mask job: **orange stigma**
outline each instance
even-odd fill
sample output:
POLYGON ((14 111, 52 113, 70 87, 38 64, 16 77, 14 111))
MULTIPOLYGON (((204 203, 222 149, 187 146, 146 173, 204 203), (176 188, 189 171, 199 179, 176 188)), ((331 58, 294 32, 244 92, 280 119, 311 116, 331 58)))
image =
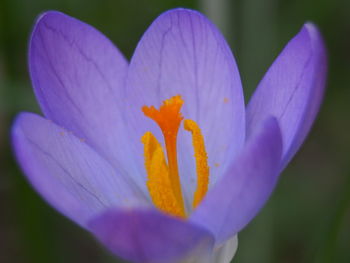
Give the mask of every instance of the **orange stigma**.
MULTIPOLYGON (((142 138, 142 142, 144 145, 144 150, 145 166, 148 178, 147 185, 152 201, 156 207, 166 213, 179 217, 185 218, 186 214, 178 168, 177 155, 177 136, 180 125, 183 119, 183 117, 180 111, 184 102, 179 94, 169 99, 164 101, 159 110, 152 106, 151 107, 143 106, 142 110, 145 115, 155 121, 160 128, 164 137, 167 157, 167 164, 161 145, 154 136, 150 132, 146 132, 142 138)), ((193 120, 185 120, 185 129, 192 133, 193 145, 195 152, 196 165, 198 182, 197 183, 197 189, 194 194, 193 207, 195 208, 201 201, 204 197, 207 191, 209 182, 209 168, 207 164, 207 156, 204 144, 204 139, 198 126, 193 120)))

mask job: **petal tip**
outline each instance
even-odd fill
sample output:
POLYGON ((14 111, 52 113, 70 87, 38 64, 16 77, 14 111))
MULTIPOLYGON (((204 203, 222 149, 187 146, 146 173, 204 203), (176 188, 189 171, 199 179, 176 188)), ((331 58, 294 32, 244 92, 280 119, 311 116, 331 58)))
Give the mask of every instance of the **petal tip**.
POLYGON ((302 44, 306 46, 310 49, 310 52, 315 46, 315 42, 321 42, 322 40, 320 32, 318 28, 313 22, 309 21, 307 21, 301 28, 299 32, 295 35, 294 39, 299 39, 296 41, 301 41, 302 44))
POLYGON ((311 21, 308 21, 303 25, 303 29, 307 30, 309 34, 311 34, 318 33, 319 31, 319 30, 316 24, 311 21))
POLYGON ((38 29, 43 26, 48 25, 53 26, 55 27, 57 23, 62 23, 62 21, 73 21, 80 22, 79 20, 64 13, 60 11, 54 10, 48 10, 38 15, 36 20, 32 31, 31 40, 33 40, 33 37, 38 29))
POLYGON ((37 32, 41 29, 39 28, 43 28, 47 21, 49 21, 56 17, 57 18, 61 17, 63 18, 67 18, 68 16, 63 13, 59 11, 53 10, 48 10, 50 11, 46 11, 38 15, 34 24, 30 38, 29 45, 29 64, 31 61, 32 51, 33 47, 33 43, 35 39, 37 34, 40 34, 37 32))
POLYGON ((15 135, 19 134, 22 127, 21 126, 22 120, 28 116, 32 115, 32 113, 26 112, 20 112, 15 118, 13 121, 11 128, 11 136, 13 139, 14 135, 15 135))
POLYGON ((158 19, 163 19, 167 17, 178 16, 182 17, 184 16, 193 17, 200 20, 202 19, 206 21, 207 23, 211 24, 210 20, 202 13, 198 11, 193 9, 183 8, 175 8, 164 12, 157 17, 154 21, 155 22, 160 20, 158 19))
POLYGON ((21 144, 21 143, 25 136, 26 131, 29 127, 29 130, 33 124, 37 119, 38 115, 28 112, 20 112, 15 118, 13 121, 10 132, 10 139, 13 151, 13 153, 18 161, 20 160, 21 144))
POLYGON ((171 9, 162 13, 160 16, 167 14, 180 13, 185 13, 198 15, 200 16, 204 16, 203 14, 196 10, 187 8, 180 8, 182 7, 178 8, 171 9))
POLYGON ((33 38, 33 36, 39 27, 46 21, 51 19, 55 17, 69 17, 63 13, 59 11, 53 10, 49 10, 44 12, 43 12, 38 15, 35 21, 32 32, 32 37, 30 38, 33 38))
POLYGON ((303 26, 301 30, 301 32, 305 32, 306 33, 308 37, 308 42, 309 40, 311 44, 311 48, 314 49, 318 47, 316 46, 321 46, 323 50, 325 50, 325 46, 323 38, 321 33, 317 25, 310 21, 307 21, 303 26))
POLYGON ((52 17, 59 16, 63 17, 67 17, 67 15, 59 11, 55 10, 49 10, 44 12, 40 14, 39 14, 36 20, 36 24, 37 24, 42 21, 46 19, 48 19, 52 17))

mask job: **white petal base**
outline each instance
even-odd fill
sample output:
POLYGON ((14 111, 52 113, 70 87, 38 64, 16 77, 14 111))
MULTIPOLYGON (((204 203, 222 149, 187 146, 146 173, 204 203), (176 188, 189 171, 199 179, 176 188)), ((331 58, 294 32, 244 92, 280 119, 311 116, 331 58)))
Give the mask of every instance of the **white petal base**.
POLYGON ((234 237, 225 242, 222 246, 217 248, 214 253, 215 253, 214 256, 212 263, 230 263, 233 258, 237 250, 238 246, 238 238, 236 234, 234 237))
POLYGON ((222 245, 216 248, 215 249, 213 254, 209 256, 210 255, 203 255, 203 257, 199 260, 198 261, 198 256, 194 257, 186 258, 187 259, 180 262, 181 263, 230 263, 236 253, 238 246, 238 238, 236 234, 235 236, 227 241, 222 245))

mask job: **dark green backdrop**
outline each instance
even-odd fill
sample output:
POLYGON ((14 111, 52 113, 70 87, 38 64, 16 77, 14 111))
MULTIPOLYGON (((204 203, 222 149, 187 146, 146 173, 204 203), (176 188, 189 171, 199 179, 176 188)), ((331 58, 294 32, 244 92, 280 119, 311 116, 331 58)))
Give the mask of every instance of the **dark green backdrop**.
POLYGON ((93 25, 106 34, 129 58, 143 32, 154 18, 165 10, 179 6, 197 9, 205 13, 221 27, 235 54, 241 73, 246 93, 248 97, 270 64, 290 38, 297 32, 305 21, 314 21, 323 33, 329 50, 330 68, 327 93, 318 119, 306 143, 281 177, 277 190, 259 216, 239 235, 240 243, 234 262, 243 263, 334 263, 350 263, 350 124, 350 0, 332 0, 235 0, 202 1, 132 0, 54 0, 0 0, 0 262, 8 263, 33 262, 37 263, 118 262, 96 243, 92 237, 49 207, 29 186, 13 160, 9 143, 9 129, 14 116, 22 110, 38 112, 27 71, 27 51, 28 39, 34 20, 39 13, 49 9, 58 9, 93 25), (220 9, 222 2, 225 7, 220 9))

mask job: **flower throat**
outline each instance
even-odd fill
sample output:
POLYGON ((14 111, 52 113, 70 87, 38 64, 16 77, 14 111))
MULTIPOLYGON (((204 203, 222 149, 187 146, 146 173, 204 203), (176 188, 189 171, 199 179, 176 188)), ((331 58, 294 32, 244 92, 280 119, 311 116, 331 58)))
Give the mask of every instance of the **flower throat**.
MULTIPOLYGON (((167 162, 164 154, 162 146, 151 132, 147 132, 143 135, 141 140, 144 145, 144 150, 145 166, 147 174, 147 187, 154 205, 163 212, 179 217, 186 218, 186 212, 182 192, 178 168, 177 155, 177 136, 180 125, 183 119, 183 117, 180 111, 184 102, 179 94, 169 99, 164 101, 159 110, 152 106, 151 107, 143 106, 142 110, 145 115, 155 121, 161 129, 165 143, 167 158, 167 162)), ((196 162, 197 184, 196 190, 194 194, 192 205, 194 209, 203 199, 208 189, 209 179, 209 167, 207 161, 207 154, 205 149, 204 140, 200 129, 195 121, 187 119, 184 122, 184 129, 192 133, 192 142, 194 149, 194 154, 196 162)))

